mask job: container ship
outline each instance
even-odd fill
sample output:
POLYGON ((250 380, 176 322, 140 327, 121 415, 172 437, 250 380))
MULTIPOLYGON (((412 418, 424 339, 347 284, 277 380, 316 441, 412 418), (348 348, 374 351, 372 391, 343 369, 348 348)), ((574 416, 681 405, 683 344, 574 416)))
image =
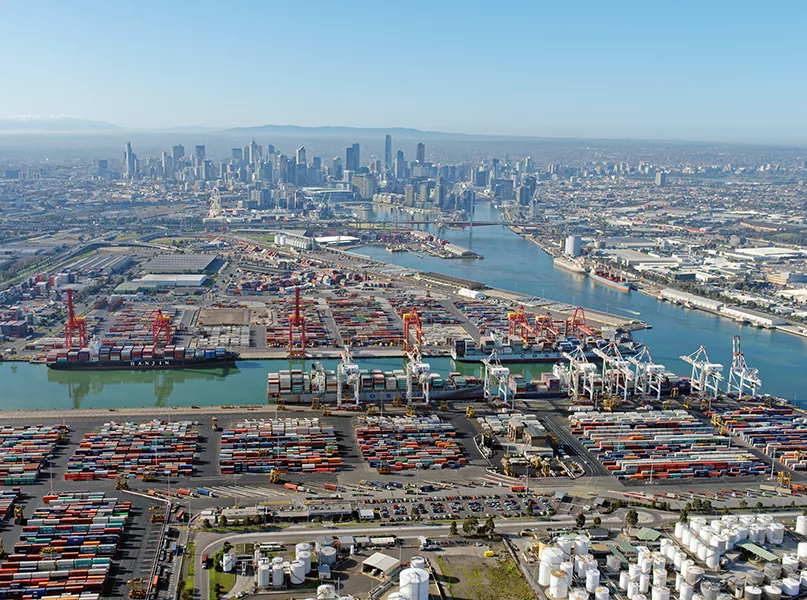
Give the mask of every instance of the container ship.
POLYGON ((587 272, 585 267, 579 262, 572 259, 568 259, 563 257, 557 256, 559 257, 554 257, 553 262, 554 266, 561 268, 574 273, 584 274, 587 272))
POLYGON ((600 268, 596 268, 589 272, 589 277, 596 282, 618 290, 624 292, 629 292, 632 288, 632 284, 620 276, 612 274, 605 270, 600 268))
POLYGON ((588 346, 576 338, 563 339, 553 343, 546 341, 530 345, 524 343, 521 338, 514 336, 507 336, 500 341, 490 336, 481 338, 478 344, 471 338, 455 338, 451 345, 451 355, 454 360, 460 362, 482 362, 488 359, 495 349, 499 361, 503 363, 548 363, 565 362, 564 353, 569 353, 582 346, 587 359, 594 361, 600 358, 592 351, 596 344, 588 346))

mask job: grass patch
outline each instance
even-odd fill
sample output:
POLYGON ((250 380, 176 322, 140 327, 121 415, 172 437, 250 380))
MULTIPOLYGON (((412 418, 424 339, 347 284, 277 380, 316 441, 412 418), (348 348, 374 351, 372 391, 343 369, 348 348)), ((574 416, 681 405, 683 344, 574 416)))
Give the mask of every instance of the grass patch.
POLYGON ((225 595, 234 587, 236 580, 236 576, 235 572, 227 573, 220 572, 212 568, 209 572, 209 597, 212 600, 216 600, 221 596, 225 595), (217 583, 222 587, 218 590, 219 594, 217 596, 217 583))
POLYGON ((195 542, 189 542, 186 546, 184 555, 185 573, 185 587, 192 590, 194 587, 194 578, 196 565, 195 546, 195 542))
POLYGON ((510 557, 503 553, 501 548, 497 548, 500 558, 495 558, 467 555, 436 555, 435 560, 442 576, 441 581, 449 596, 466 600, 530 600, 534 598, 534 594, 516 565, 510 557))

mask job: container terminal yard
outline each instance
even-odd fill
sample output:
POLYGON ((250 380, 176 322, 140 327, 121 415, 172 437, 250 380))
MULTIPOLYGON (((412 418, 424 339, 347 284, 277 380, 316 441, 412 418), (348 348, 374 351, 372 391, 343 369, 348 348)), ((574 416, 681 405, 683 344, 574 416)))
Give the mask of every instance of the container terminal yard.
POLYGON ((681 358, 692 370, 680 375, 652 359, 652 349, 634 341, 630 333, 649 324, 501 290, 449 276, 390 268, 345 251, 294 254, 257 242, 224 238, 215 255, 164 255, 162 250, 144 250, 133 279, 108 290, 85 275, 66 272, 67 288, 43 277, 22 290, 15 312, 31 316, 33 335, 7 339, 4 356, 62 370, 162 368, 169 361, 248 361, 259 358, 309 359, 311 367, 266 372, 266 391, 246 405, 187 406, 61 411, 6 411, 0 432, 2 543, 0 595, 7 598, 211 598, 255 596, 270 598, 475 598, 481 585, 496 585, 502 598, 679 600, 778 599, 805 594, 807 561, 806 428, 801 410, 761 393, 763 383, 735 338, 730 367, 711 361, 704 346, 681 358), (198 287, 154 287, 148 270, 181 269, 198 287), (361 361, 374 356, 401 356, 401 369, 366 368, 361 361), (459 370, 438 374, 429 362, 449 355, 459 370), (519 363, 546 363, 539 378, 519 375, 519 363), (458 367, 474 364, 475 376, 458 367))

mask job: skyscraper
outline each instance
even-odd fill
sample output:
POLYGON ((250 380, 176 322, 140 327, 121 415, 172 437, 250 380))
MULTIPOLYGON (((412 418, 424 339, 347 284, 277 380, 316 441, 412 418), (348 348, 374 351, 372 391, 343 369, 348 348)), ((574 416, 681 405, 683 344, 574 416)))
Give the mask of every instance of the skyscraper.
POLYGON ((418 143, 416 153, 416 161, 421 164, 425 163, 425 145, 422 143, 418 143))
POLYGON ((665 172, 661 171, 657 171, 655 177, 655 185, 659 187, 664 187, 667 182, 667 177, 665 172))
POLYGON ((360 146, 358 143, 354 143, 352 146, 346 149, 346 153, 345 168, 347 170, 354 171, 358 170, 360 163, 360 146))
POLYGON ((249 163, 253 164, 259 161, 261 157, 260 154, 260 148, 258 144, 253 140, 249 143, 248 160, 249 163))
POLYGON ((195 148, 194 153, 197 163, 201 165, 205 161, 206 157, 205 145, 196 145, 195 148))
POLYGON ((396 157, 394 166, 395 174, 396 179, 404 179, 406 176, 406 165, 404 153, 403 151, 399 150, 396 157))
POLYGON ((392 140, 391 135, 385 135, 385 162, 384 164, 386 168, 392 167, 392 140))
POLYGON ((307 165, 305 147, 301 146, 296 152, 296 161, 297 165, 307 165))
POLYGON ((178 163, 184 156, 184 145, 175 145, 172 152, 173 156, 174 165, 178 165, 178 163))
POLYGON ((163 177, 167 178, 171 178, 174 176, 174 172, 173 159, 171 155, 166 152, 162 152, 161 159, 161 163, 162 173, 163 177))
POLYGON ((127 141, 124 156, 124 178, 129 179, 133 179, 135 176, 135 156, 132 150, 131 143, 127 141))

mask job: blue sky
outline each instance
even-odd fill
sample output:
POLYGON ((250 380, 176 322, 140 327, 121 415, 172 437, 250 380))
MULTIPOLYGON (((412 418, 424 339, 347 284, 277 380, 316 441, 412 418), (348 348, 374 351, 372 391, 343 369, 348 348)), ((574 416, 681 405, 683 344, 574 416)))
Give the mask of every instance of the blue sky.
POLYGON ((273 123, 302 125, 395 126, 473 133, 547 136, 657 138, 807 143, 807 2, 506 2, 386 0, 372 2, 294 1, 215 1, 28 2, 0 1, 0 115, 68 115, 109 121, 128 128, 154 128, 195 125, 219 127, 273 123))

